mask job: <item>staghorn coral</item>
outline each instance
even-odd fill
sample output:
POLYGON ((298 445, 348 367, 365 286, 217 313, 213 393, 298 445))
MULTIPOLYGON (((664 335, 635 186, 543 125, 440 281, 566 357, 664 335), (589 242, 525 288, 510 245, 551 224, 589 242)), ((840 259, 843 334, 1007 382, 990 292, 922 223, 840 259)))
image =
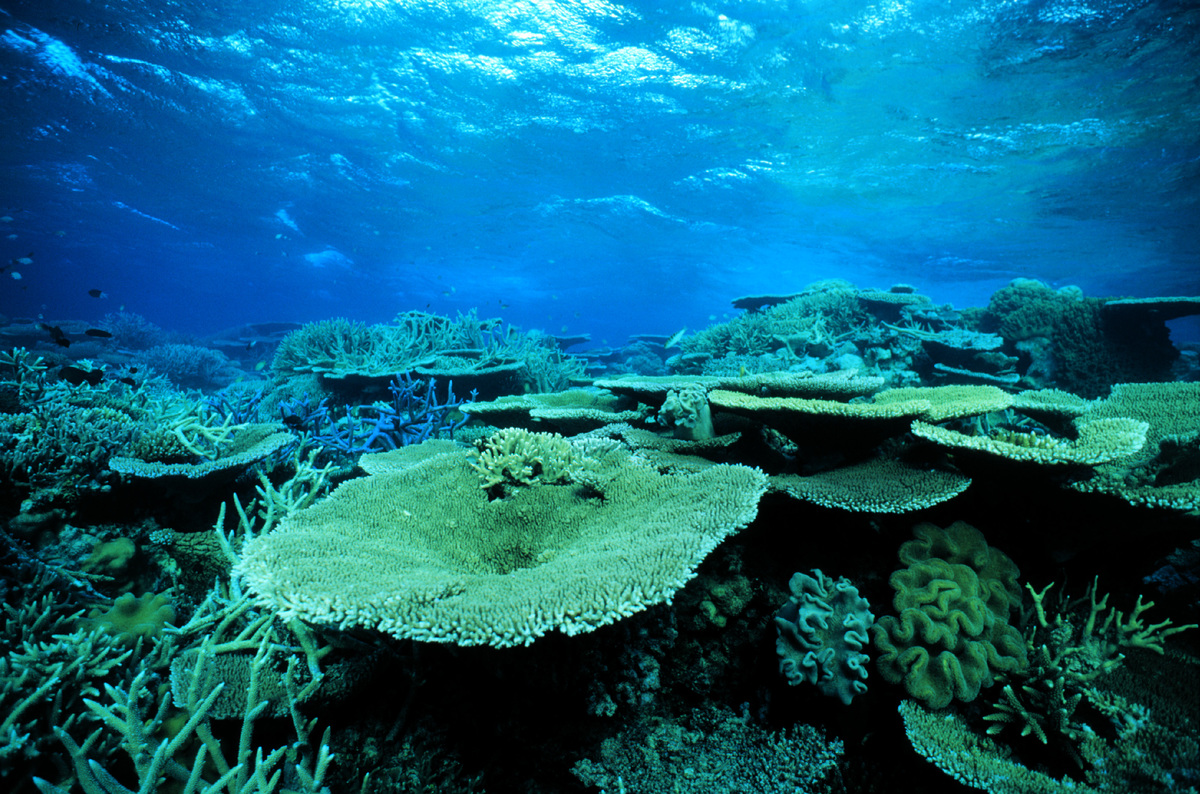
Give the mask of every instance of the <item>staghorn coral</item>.
POLYGON ((1141 615, 1154 604, 1143 602, 1140 596, 1128 616, 1108 606, 1108 594, 1098 600, 1098 577, 1092 583, 1084 598, 1076 600, 1061 597, 1052 606, 1046 596, 1053 583, 1039 592, 1026 584, 1035 605, 1024 629, 1029 668, 1003 677, 1003 694, 983 720, 994 723, 987 729, 990 736, 1000 733, 1007 725, 1019 725, 1022 736, 1033 735, 1044 745, 1053 739, 1083 767, 1080 749, 1094 731, 1074 718, 1075 712, 1082 699, 1112 718, 1119 731, 1136 719, 1136 709, 1095 686, 1099 679, 1115 670, 1124 660, 1123 649, 1140 648, 1162 655, 1165 638, 1198 627, 1194 624, 1169 628, 1170 620, 1147 626, 1141 615))
MULTIPOLYGON (((5 566, 3 617, 0 621, 0 731, 0 773, 10 791, 26 787, 32 776, 54 777, 57 745, 49 726, 90 733, 101 723, 86 701, 99 695, 102 687, 120 682, 127 667, 136 664, 152 669, 163 664, 165 649, 137 642, 129 643, 82 618, 77 601, 84 594, 76 584, 42 564, 5 566)), ((102 733, 93 740, 92 749, 97 758, 114 756, 121 738, 102 733)))
POLYGON ((138 425, 128 414, 108 408, 74 406, 51 399, 41 403, 28 413, 8 415, 0 414, 0 474, 10 483, 31 494, 32 503, 39 504, 74 501, 80 491, 100 491, 111 487, 113 480, 107 465, 111 456, 125 448, 137 431, 138 425))
MULTIPOLYGON (((267 794, 275 789, 283 772, 288 773, 289 791, 320 794, 332 755, 328 730, 314 743, 315 722, 302 718, 296 707, 319 686, 323 675, 317 663, 322 651, 305 630, 298 635, 279 625, 272 614, 255 615, 248 600, 235 592, 225 598, 214 591, 177 635, 194 640, 176 656, 171 671, 172 686, 154 686, 159 674, 147 664, 135 665, 122 685, 104 684, 104 695, 88 704, 101 726, 80 745, 68 727, 55 727, 54 732, 66 750, 76 780, 85 792, 127 793, 161 791, 167 786, 182 786, 182 791, 212 794, 267 794), (255 725, 272 703, 272 694, 286 702, 282 712, 289 715, 297 740, 269 751, 255 744, 255 725), (241 721, 233 759, 227 758, 212 725, 222 694, 233 684, 243 689, 231 696, 242 708, 221 713, 241 721), (96 760, 97 739, 118 740, 130 763, 117 766, 111 752, 96 760), (253 653, 244 676, 231 673, 217 661, 224 656, 241 654, 248 649, 253 653), (282 696, 260 683, 276 676, 271 667, 284 657, 282 696)), ((35 780, 42 794, 63 794, 74 783, 69 777, 55 782, 35 780)))
POLYGON ((401 638, 503 647, 526 644, 554 629, 570 635, 593 630, 666 600, 694 575, 695 566, 726 536, 749 523, 767 483, 761 472, 741 466, 716 466, 695 475, 663 475, 609 442, 579 446, 577 453, 588 461, 588 485, 538 483, 508 490, 503 498, 489 499, 466 452, 445 452, 414 462, 412 447, 377 457, 401 456, 410 463, 397 470, 343 483, 328 499, 284 519, 275 531, 248 541, 235 570, 264 604, 316 624, 367 627, 401 638))

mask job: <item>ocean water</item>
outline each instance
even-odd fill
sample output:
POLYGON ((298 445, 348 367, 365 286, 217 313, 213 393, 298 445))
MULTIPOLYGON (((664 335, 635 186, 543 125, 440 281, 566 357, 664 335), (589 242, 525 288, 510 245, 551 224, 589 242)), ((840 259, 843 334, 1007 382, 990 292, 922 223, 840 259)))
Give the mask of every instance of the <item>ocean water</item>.
POLYGON ((1162 631, 1200 622, 1200 8, 1189 0, 291 0, 0 0, 0 506, 5 614, 0 632, 0 787, 16 792, 122 791, 86 764, 95 759, 126 787, 188 791, 187 769, 219 791, 238 791, 253 760, 214 784, 236 757, 247 687, 271 701, 251 745, 292 749, 268 764, 292 791, 398 792, 1083 791, 1129 794, 1200 791, 1200 630, 1162 631), (923 689, 925 657, 894 650, 919 584, 972 602, 946 620, 970 647, 947 670, 991 655, 991 671, 923 689), (621 466, 654 468, 644 520, 613 496, 612 518, 526 536, 469 508, 558 493, 543 522, 597 508, 621 466), (193 739, 152 771, 120 749, 120 701, 140 696, 151 754, 192 713, 228 750, 193 739), (422 527, 476 527, 452 555, 417 565, 410 519, 446 509, 422 527), (809 615, 835 656, 797 654, 775 614, 809 615), (494 475, 482 487, 434 492, 452 455, 494 475), (545 449, 490 434, 505 427, 601 437, 545 449), (282 682, 289 663, 339 681, 302 700, 282 682), (271 540, 343 523, 359 528, 277 551, 271 540), (267 696, 246 681, 260 644, 276 677, 267 696), (431 464, 403 451, 431 437, 461 444, 431 464), (961 520, 983 532, 910 545, 961 520), (763 471, 763 488, 723 478, 741 464, 763 471), (201 704, 218 678, 243 701, 201 704), (377 511, 393 541, 363 534, 377 511), (404 538, 373 580, 379 547, 404 538), (327 726, 335 762, 325 771, 319 750, 327 726), (932 576, 929 558, 941 556, 959 573, 932 576), (845 605, 852 584, 872 613, 845 605), (399 617, 378 605, 421 604, 399 617), (316 558, 319 570, 277 567, 316 558), (606 443, 635 462, 604 458, 606 443))
POLYGON ((1088 295, 1189 295, 1198 293, 1196 11, 1188 2, 800 2, 692 3, 528 2, 94 3, 7 2, 2 10, 3 119, 4 259, 33 258, 3 293, 6 315, 89 318, 117 303, 164 326, 205 333, 251 321, 308 321, 333 316, 379 322, 412 307, 448 314, 478 306, 519 325, 621 342, 628 333, 669 333, 723 316, 738 295, 794 291, 814 280, 839 276, 865 288, 910 282, 938 300, 976 306, 1015 276, 1080 286, 1088 295), (87 297, 93 287, 110 296, 102 308, 87 297))

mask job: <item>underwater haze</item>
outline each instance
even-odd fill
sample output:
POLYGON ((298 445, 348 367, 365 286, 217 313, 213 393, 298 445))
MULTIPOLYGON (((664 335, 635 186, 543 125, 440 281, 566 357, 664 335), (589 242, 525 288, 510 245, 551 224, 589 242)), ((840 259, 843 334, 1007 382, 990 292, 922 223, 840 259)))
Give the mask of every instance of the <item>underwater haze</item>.
POLYGON ((840 278, 866 288, 909 282, 938 301, 977 306, 1016 276, 1081 287, 1087 295, 1159 296, 1200 294, 1200 13, 1192 2, 1086 0, 684 2, 375 0, 115 2, 27 1, 0 5, 0 115, 5 315, 87 320, 124 308, 169 328, 204 334, 246 322, 314 320, 334 316, 381 322, 411 308, 452 315, 472 308, 519 325, 621 343, 629 333, 668 333, 725 318, 732 297, 792 292, 817 279, 840 278))

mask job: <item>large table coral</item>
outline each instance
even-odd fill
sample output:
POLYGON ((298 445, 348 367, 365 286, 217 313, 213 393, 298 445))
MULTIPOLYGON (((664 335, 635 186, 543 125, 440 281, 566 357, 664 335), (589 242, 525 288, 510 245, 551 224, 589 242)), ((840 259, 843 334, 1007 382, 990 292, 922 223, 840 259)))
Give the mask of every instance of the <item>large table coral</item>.
MULTIPOLYGON (((751 522, 766 486, 765 474, 745 466, 717 465, 695 474, 663 474, 615 444, 581 447, 589 473, 586 484, 534 484, 506 489, 502 499, 482 488, 466 451, 450 451, 392 469, 369 465, 375 474, 343 484, 326 500, 285 519, 275 531, 248 541, 236 570, 265 605, 316 624, 374 628, 399 638, 503 647, 527 644, 554 629, 570 635, 589 631, 667 600, 693 576, 696 567, 724 538, 751 522)), ((413 461, 412 447, 378 457, 398 454, 413 461)))

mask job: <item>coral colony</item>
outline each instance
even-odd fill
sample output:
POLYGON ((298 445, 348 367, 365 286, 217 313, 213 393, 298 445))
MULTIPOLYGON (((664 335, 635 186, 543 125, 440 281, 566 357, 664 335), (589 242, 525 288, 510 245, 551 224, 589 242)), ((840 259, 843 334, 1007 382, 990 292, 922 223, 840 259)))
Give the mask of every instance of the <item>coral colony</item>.
POLYGON ((1163 332, 1166 319, 1200 312, 1200 299, 1101 299, 1018 279, 981 308, 953 309, 902 285, 881 291, 828 280, 788 295, 738 298, 736 318, 671 338, 642 335, 624 347, 590 347, 467 314, 402 313, 385 325, 336 320, 258 331, 252 340, 177 340, 133 313, 110 313, 95 334, 62 322, 0 352, 0 462, 5 564, 0 699, 0 770, 7 792, 122 794, 126 792, 801 792, 981 790, 996 794, 1200 791, 1200 665, 1200 388, 1194 363, 1163 332))

